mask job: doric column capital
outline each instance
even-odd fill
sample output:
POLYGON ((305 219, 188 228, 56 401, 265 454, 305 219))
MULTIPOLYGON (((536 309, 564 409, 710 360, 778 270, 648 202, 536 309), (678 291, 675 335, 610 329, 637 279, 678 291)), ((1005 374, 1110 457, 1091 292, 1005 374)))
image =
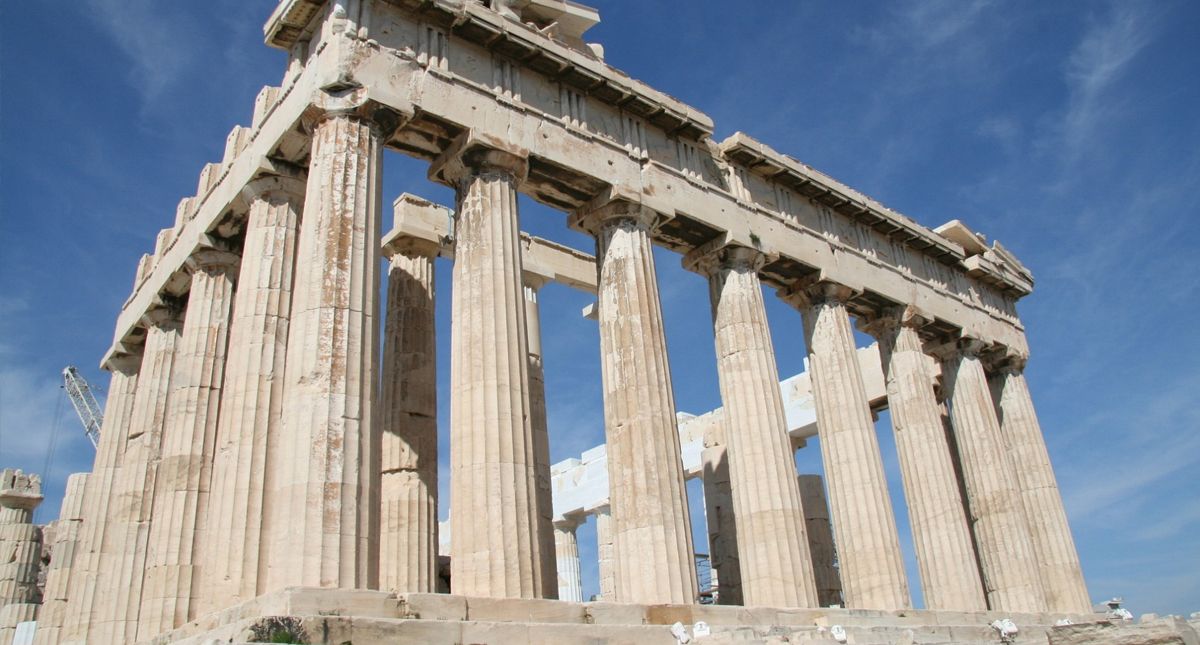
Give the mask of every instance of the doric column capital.
POLYGON ((37 474, 26 473, 18 469, 4 469, 0 477, 0 506, 31 511, 39 505, 43 499, 41 479, 37 474))
POLYGON ((734 269, 743 271, 756 272, 762 268, 767 261, 767 256, 763 251, 731 242, 727 235, 722 235, 693 249, 682 258, 682 267, 710 278, 723 269, 734 269))
POLYGON ((878 340, 893 336, 899 328, 904 327, 919 330, 933 321, 933 317, 914 305, 897 305, 884 308, 872 315, 863 316, 858 319, 856 325, 858 329, 874 337, 878 340))
POLYGON ((553 528, 560 531, 575 532, 578 527, 585 521, 586 517, 579 515, 568 515, 560 519, 553 520, 553 528))
POLYGON ((627 223, 650 230, 658 223, 659 217, 657 212, 638 201, 630 199, 605 196, 584 206, 570 216, 569 223, 571 227, 599 237, 605 229, 627 223))
POLYGON ((509 142, 496 139, 470 131, 461 136, 432 163, 429 172, 430 179, 456 188, 464 180, 472 177, 491 174, 506 175, 519 184, 524 181, 528 173, 528 151, 514 146, 509 142))
POLYGON ((261 199, 270 201, 277 200, 295 202, 302 202, 306 193, 306 179, 300 175, 294 176, 271 174, 264 174, 256 177, 248 182, 241 190, 241 198, 247 204, 251 204, 255 201, 261 199))
POLYGON ((1019 375, 1023 373, 1028 360, 1028 355, 1006 348, 996 354, 987 366, 990 370, 996 373, 1003 374, 1019 375))
POLYGON ((610 515, 611 511, 611 506, 606 503, 595 506, 589 507, 585 509, 585 515, 591 516, 606 515, 610 515))
POLYGON ((536 294, 541 288, 553 280, 548 277, 526 271, 522 277, 523 285, 526 291, 526 299, 536 302, 537 299, 536 294))
POLYGON ((819 279, 804 279, 798 281, 791 286, 778 291, 778 296, 787 303, 798 309, 804 309, 817 305, 827 303, 845 304, 859 292, 853 287, 829 280, 819 279))
POLYGON ((390 260, 399 255, 414 257, 426 257, 433 258, 438 256, 442 250, 442 245, 431 240, 414 236, 400 235, 385 239, 380 251, 383 257, 390 260))
MULTIPOLYGON (((120 372, 124 374, 130 374, 137 373, 140 369, 142 358, 141 354, 123 353, 113 355, 107 358, 101 367, 110 372, 120 372)), ((140 347, 136 348, 140 351, 140 347)))
POLYGON ((944 362, 956 360, 962 357, 970 357, 979 358, 987 347, 987 343, 981 339, 974 337, 960 334, 954 337, 947 338, 943 342, 933 343, 928 347, 928 353, 944 362))
POLYGON ((164 329, 180 329, 182 326, 182 308, 173 302, 157 306, 153 306, 144 313, 141 318, 142 323, 149 327, 156 327, 164 329))
POLYGON ((240 265, 241 258, 238 254, 219 249, 205 248, 194 252, 185 262, 184 266, 188 272, 193 274, 197 271, 202 271, 213 274, 236 273, 240 265))
POLYGON ((306 132, 312 132, 323 122, 332 118, 349 118, 367 123, 384 139, 388 138, 411 117, 410 113, 393 108, 366 97, 365 88, 356 88, 350 91, 334 93, 322 90, 315 92, 312 102, 301 116, 301 124, 306 132))

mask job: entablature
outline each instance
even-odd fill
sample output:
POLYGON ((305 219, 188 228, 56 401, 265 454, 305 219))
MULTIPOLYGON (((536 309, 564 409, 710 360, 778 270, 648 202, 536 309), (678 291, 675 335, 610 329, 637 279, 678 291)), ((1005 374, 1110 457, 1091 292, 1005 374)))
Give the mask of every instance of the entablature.
POLYGON ((686 254, 718 237, 762 252, 768 257, 760 273, 766 285, 781 288, 813 278, 841 282, 857 290, 850 310, 863 315, 897 304, 912 304, 931 314, 930 333, 966 333, 1020 352, 1027 351, 1023 330, 1015 310, 1015 300, 1029 292, 1033 277, 999 244, 980 253, 970 253, 952 238, 929 229, 828 177, 740 133, 718 145, 707 138, 712 120, 633 80, 626 86, 678 113, 700 115, 699 140, 687 140, 677 124, 671 138, 661 130, 640 132, 636 141, 612 134, 634 99, 625 97, 622 110, 584 122, 563 116, 556 86, 569 82, 558 67, 548 75, 532 66, 545 52, 597 72, 603 82, 588 85, 587 99, 596 99, 613 80, 629 79, 610 67, 479 4, 434 0, 375 3, 371 23, 379 40, 361 37, 362 31, 336 32, 313 24, 322 15, 315 0, 294 0, 281 4, 272 20, 294 26, 309 18, 300 33, 320 33, 329 40, 316 44, 282 88, 267 88, 259 95, 251 128, 234 128, 225 159, 204 171, 198 196, 182 203, 164 247, 142 266, 139 283, 122 313, 108 358, 139 342, 139 317, 161 297, 179 297, 189 284, 178 276, 188 256, 218 238, 236 235, 241 189, 257 175, 305 165, 309 144, 302 117, 324 103, 326 93, 351 91, 360 99, 388 107, 404 117, 386 142, 389 148, 432 161, 466 133, 514 142, 527 152, 528 173, 521 191, 570 213, 606 194, 640 203, 660 214, 652 233, 655 243, 686 254), (457 28, 468 23, 495 26, 500 36, 481 45, 455 30, 444 51, 463 65, 433 65, 408 38, 418 38, 430 16, 445 16, 453 8, 457 28), (536 50, 518 61, 527 75, 523 96, 502 84, 486 83, 497 63, 492 53, 510 59, 497 45, 506 33, 536 50), (749 189, 730 180, 734 170, 748 174, 749 189), (774 200, 769 185, 782 186, 774 200))
POLYGON ((946 264, 953 265, 966 257, 961 247, 875 200, 788 156, 777 152, 768 146, 741 132, 736 132, 719 144, 720 153, 728 160, 741 165, 758 175, 787 187, 848 217, 857 220, 890 237, 901 240, 910 246, 946 264))

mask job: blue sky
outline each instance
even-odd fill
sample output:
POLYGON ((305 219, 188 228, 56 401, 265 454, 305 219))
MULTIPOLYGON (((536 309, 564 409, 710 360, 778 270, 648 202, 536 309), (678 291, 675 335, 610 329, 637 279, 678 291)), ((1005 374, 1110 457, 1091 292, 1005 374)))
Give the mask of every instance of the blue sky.
MULTIPOLYGON (((719 139, 739 129, 844 181, 931 227, 956 218, 1011 248, 1036 275, 1036 292, 1019 304, 1033 354, 1027 371, 1094 600, 1122 594, 1134 612, 1186 613, 1200 608, 1200 247, 1200 75, 1200 4, 1185 2, 991 2, 980 0, 874 3, 595 1, 604 20, 587 37, 606 46, 607 62, 713 116, 719 139)), ((274 4, 268 0, 191 3, 138 0, 0 2, 0 369, 0 464, 41 472, 50 463, 43 520, 54 518, 67 473, 90 469, 93 452, 57 385, 62 366, 76 363, 93 383, 108 384, 95 365, 111 339, 116 312, 129 293, 137 260, 172 221, 178 199, 193 194, 202 164, 220 160, 229 128, 249 121, 255 93, 283 76, 283 55, 261 45, 261 26, 274 4)), ((600 442, 603 435, 596 329, 578 314, 588 298, 551 285, 541 295, 553 458, 562 459, 600 442)), ((656 254, 678 410, 701 413, 719 405, 706 286, 669 252, 656 254)), ((804 351, 799 315, 767 297, 781 375, 800 372, 804 351)), ((386 159, 385 201, 406 190, 450 204, 452 195, 425 180, 425 165, 392 153, 386 159)), ((591 241, 566 229, 562 213, 522 201, 523 228, 589 250, 591 241)), ((913 560, 887 415, 880 420, 880 437, 911 572, 913 560)), ((448 377, 449 266, 439 264, 440 380, 448 377)), ((802 470, 820 471, 816 444, 797 457, 802 470)), ((594 537, 580 531, 585 564, 594 558, 594 537)), ((595 590, 595 566, 585 568, 585 587, 595 590)))

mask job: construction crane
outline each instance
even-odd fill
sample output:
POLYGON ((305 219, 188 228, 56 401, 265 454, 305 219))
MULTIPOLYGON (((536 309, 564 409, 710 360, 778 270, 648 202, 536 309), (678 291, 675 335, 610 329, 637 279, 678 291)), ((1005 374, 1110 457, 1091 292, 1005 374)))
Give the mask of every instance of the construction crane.
POLYGON ((103 417, 102 413, 90 386, 74 366, 67 366, 63 371, 64 388, 78 416, 84 427, 85 432, 95 448, 98 444, 103 417))

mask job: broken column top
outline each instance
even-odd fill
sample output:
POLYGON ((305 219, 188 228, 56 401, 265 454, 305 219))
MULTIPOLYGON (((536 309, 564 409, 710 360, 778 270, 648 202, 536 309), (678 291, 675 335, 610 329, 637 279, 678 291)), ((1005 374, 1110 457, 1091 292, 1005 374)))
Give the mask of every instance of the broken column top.
POLYGON ((40 476, 33 474, 26 474, 21 469, 4 469, 0 475, 0 506, 7 508, 17 508, 27 510, 31 510, 37 507, 43 499, 40 476))
POLYGON ((556 32, 554 36, 566 41, 579 41, 586 31, 600 22, 599 10, 568 0, 493 0, 492 5, 495 9, 505 4, 519 15, 519 19, 523 22, 532 23, 540 28, 553 27, 556 32))

